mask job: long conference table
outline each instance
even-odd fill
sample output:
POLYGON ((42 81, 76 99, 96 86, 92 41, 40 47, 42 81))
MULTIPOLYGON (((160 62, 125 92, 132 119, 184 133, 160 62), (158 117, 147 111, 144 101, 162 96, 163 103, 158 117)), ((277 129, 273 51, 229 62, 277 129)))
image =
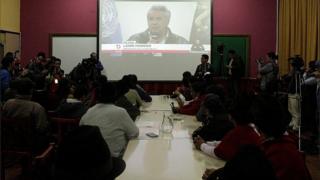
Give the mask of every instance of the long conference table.
POLYGON ((153 100, 151 103, 141 109, 142 112, 135 122, 138 127, 140 132, 137 138, 129 141, 123 158, 126 163, 126 169, 116 180, 134 180, 132 179, 146 180, 200 180, 206 168, 212 168, 217 169, 224 166, 225 162, 222 160, 211 157, 194 148, 191 135, 194 130, 200 126, 200 123, 196 121, 195 117, 186 115, 174 114, 171 111, 170 102, 177 103, 165 95, 160 95, 158 96, 152 96, 153 100), (172 133, 164 133, 160 130, 162 121, 164 115, 173 119, 173 129, 172 133), (159 135, 159 137, 152 138, 147 136, 146 133, 149 133, 152 132, 159 135))

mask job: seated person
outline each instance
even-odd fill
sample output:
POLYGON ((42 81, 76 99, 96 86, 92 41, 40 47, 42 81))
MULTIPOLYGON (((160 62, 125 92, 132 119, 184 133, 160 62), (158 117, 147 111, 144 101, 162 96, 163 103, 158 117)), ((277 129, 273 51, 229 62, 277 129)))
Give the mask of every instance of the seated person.
POLYGON ((139 135, 139 130, 125 109, 114 105, 115 100, 116 96, 116 91, 114 85, 110 83, 106 83, 101 85, 97 89, 97 103, 86 112, 82 117, 80 121, 80 125, 87 125, 98 126, 101 132, 103 137, 110 148, 113 157, 121 157, 123 154, 127 144, 129 140, 134 138, 139 135))
POLYGON ((138 84, 138 80, 136 75, 135 74, 131 74, 129 75, 130 81, 131 83, 135 85, 135 89, 138 93, 142 100, 146 102, 151 102, 152 100, 151 96, 138 84))
POLYGON ((122 80, 121 80, 116 83, 117 90, 117 99, 115 103, 115 105, 123 108, 126 109, 126 110, 132 119, 133 120, 135 121, 137 116, 141 115, 140 114, 140 109, 139 111, 138 107, 132 105, 132 104, 125 96, 125 95, 129 90, 129 85, 127 84, 122 80))
POLYGON ((125 75, 125 77, 124 75, 122 79, 127 85, 128 83, 129 89, 129 90, 125 95, 125 96, 132 104, 133 105, 137 107, 139 107, 143 105, 144 103, 140 96, 139 95, 136 89, 135 90, 136 86, 135 84, 131 82, 130 77, 129 75, 125 75))
POLYGON ((208 94, 202 105, 204 108, 207 116, 206 121, 202 122, 203 125, 199 128, 193 132, 192 136, 195 138, 198 136, 202 137, 205 141, 221 140, 227 132, 228 132, 234 128, 234 124, 231 121, 227 112, 224 106, 219 99, 218 95, 212 94, 208 94))
POLYGON ((188 41, 184 38, 176 34, 172 33, 169 27, 168 27, 170 20, 171 12, 166 8, 168 7, 157 5, 159 6, 152 6, 149 10, 147 14, 148 28, 146 31, 136 34, 132 35, 128 40, 129 41, 135 41, 136 43, 151 44, 188 44, 188 41))
POLYGON ((82 101, 85 95, 85 88, 78 85, 79 86, 72 85, 70 88, 69 94, 67 98, 63 100, 55 111, 55 115, 59 117, 70 118, 81 118, 86 112, 88 108, 85 105, 82 101))
POLYGON ((32 94, 32 98, 31 100, 38 103, 42 106, 47 110, 49 107, 49 98, 48 100, 49 94, 48 89, 46 83, 45 77, 41 76, 37 76, 33 81, 34 85, 34 89, 32 94))
MULTIPOLYGON (((205 94, 214 94, 218 96, 220 101, 224 107, 226 107, 225 96, 225 92, 224 94, 223 88, 219 87, 219 85, 210 85, 206 87, 205 94)), ((201 122, 205 122, 207 119, 207 117, 205 109, 206 109, 203 104, 200 107, 200 108, 196 115, 196 119, 201 122)))
POLYGON ((95 81, 89 81, 87 84, 87 89, 88 93, 86 95, 85 99, 83 100, 84 104, 88 107, 91 107, 96 104, 96 89, 103 84, 107 83, 108 81, 108 80, 107 76, 103 75, 98 75, 95 81))
POLYGON ((216 180, 220 179, 227 180, 266 180, 276 180, 275 173, 271 164, 268 160, 264 153, 258 146, 250 145, 246 145, 240 149, 238 153, 230 160, 226 163, 224 167, 217 170, 211 169, 207 169, 201 179, 208 180, 216 180))
POLYGON ((177 101, 179 105, 179 107, 174 107, 173 110, 174 113, 177 113, 191 115, 195 115, 198 111, 200 108, 201 103, 202 103, 206 96, 203 92, 204 92, 204 83, 200 82, 196 82, 192 84, 191 88, 193 97, 194 97, 188 104, 184 104, 184 102, 178 97, 177 96, 177 101))
POLYGON ((234 110, 231 114, 236 122, 236 127, 230 131, 223 137, 221 141, 206 142, 199 136, 194 139, 194 143, 196 148, 213 157, 217 157, 224 160, 229 160, 233 158, 235 154, 239 151, 242 146, 247 145, 260 145, 260 135, 256 129, 254 124, 253 124, 249 115, 248 109, 250 108, 251 103, 251 99, 248 97, 242 96, 237 103, 234 110))
POLYGON ((184 100, 189 101, 193 99, 192 95, 191 94, 191 90, 190 85, 193 81, 193 77, 191 73, 188 71, 186 71, 183 73, 182 86, 179 86, 173 93, 172 98, 174 98, 178 96, 184 96, 179 98, 181 98, 186 99, 184 100))
POLYGON ((305 163, 303 156, 298 149, 297 143, 294 138, 287 133, 286 130, 290 121, 288 113, 280 104, 277 99, 271 96, 266 95, 262 96, 262 95, 257 97, 252 105, 251 109, 254 120, 257 127, 263 136, 264 138, 261 145, 264 152, 271 163, 278 179, 281 180, 310 180, 311 178, 305 163))
POLYGON ((81 180, 112 180, 121 174, 124 170, 126 165, 123 160, 118 158, 112 157, 108 146, 104 140, 98 127, 94 126, 80 126, 80 127, 70 132, 66 138, 62 142, 58 148, 57 153, 53 174, 53 180, 70 180, 74 179, 81 180))
POLYGON ((49 124, 46 113, 45 109, 39 104, 35 102, 31 101, 33 86, 33 84, 31 80, 27 78, 23 78, 21 79, 15 80, 16 87, 16 97, 7 101, 4 105, 2 111, 2 116, 11 119, 17 119, 22 120, 31 119, 34 124, 35 141, 33 149, 34 153, 40 152, 45 149, 50 141, 49 130, 49 124))
POLYGON ((208 63, 209 59, 209 56, 206 54, 202 54, 201 57, 201 64, 198 65, 195 72, 194 77, 197 79, 203 79, 203 77, 204 77, 206 73, 210 73, 213 74, 213 68, 212 68, 210 63, 208 63))

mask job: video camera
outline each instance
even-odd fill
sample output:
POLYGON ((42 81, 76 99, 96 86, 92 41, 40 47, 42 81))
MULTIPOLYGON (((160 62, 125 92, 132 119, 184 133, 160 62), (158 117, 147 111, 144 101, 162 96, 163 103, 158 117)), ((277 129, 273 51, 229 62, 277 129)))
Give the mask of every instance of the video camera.
POLYGON ((89 68, 94 65, 94 64, 90 58, 86 58, 84 59, 83 59, 81 64, 85 67, 88 68, 89 68))

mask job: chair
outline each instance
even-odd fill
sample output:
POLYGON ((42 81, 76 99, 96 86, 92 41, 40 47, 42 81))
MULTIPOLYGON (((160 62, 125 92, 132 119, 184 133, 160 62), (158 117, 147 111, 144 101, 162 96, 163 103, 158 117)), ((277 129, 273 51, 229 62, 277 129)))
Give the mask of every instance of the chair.
POLYGON ((69 131, 79 126, 80 118, 69 118, 55 117, 50 113, 48 113, 53 124, 56 129, 57 133, 57 141, 59 145, 63 139, 63 138, 68 132, 69 131))
POLYGON ((17 119, 2 117, 1 120, 1 133, 2 131, 1 142, 2 147, 1 150, 2 159, 1 174, 1 179, 5 179, 5 169, 9 168, 19 163, 22 167, 22 172, 26 179, 32 179, 32 175, 37 169, 49 164, 53 156, 55 143, 44 144, 44 147, 40 149, 36 149, 38 142, 36 142, 37 136, 34 129, 34 125, 35 123, 32 118, 25 118, 17 119))

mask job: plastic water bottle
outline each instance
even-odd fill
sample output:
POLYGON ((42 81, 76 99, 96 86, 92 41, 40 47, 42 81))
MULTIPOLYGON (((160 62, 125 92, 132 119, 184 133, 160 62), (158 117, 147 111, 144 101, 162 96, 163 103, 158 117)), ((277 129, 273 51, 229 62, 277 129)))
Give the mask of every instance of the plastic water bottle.
POLYGON ((170 118, 165 116, 165 114, 163 114, 163 120, 161 126, 161 131, 164 133, 172 133, 173 127, 173 120, 170 118))

